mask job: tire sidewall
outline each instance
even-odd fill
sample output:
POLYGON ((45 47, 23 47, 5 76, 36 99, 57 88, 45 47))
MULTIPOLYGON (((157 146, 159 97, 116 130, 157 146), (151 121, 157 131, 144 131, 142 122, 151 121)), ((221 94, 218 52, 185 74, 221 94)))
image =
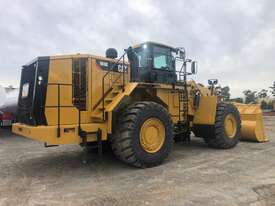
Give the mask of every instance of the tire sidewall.
POLYGON ((225 140, 226 144, 233 146, 237 144, 239 142, 241 129, 241 125, 240 116, 239 112, 234 105, 230 104, 226 104, 228 105, 226 106, 224 112, 222 116, 221 123, 222 121, 223 125, 221 128, 215 128, 222 131, 220 135, 222 135, 224 138, 224 142, 225 140), (226 134, 224 122, 225 122, 225 118, 230 114, 232 114, 234 116, 236 123, 237 128, 235 129, 237 130, 235 136, 232 138, 228 137, 228 135, 226 134))
POLYGON ((136 117, 136 124, 137 124, 131 135, 132 137, 132 144, 134 152, 138 160, 139 159, 140 160, 142 164, 151 164, 152 162, 156 164, 159 164, 162 160, 166 158, 172 149, 173 141, 173 134, 172 123, 169 115, 165 108, 159 108, 163 106, 155 104, 154 107, 145 107, 143 111, 138 113, 136 117), (163 144, 160 150, 155 153, 149 153, 145 151, 141 145, 140 140, 140 131, 143 124, 148 118, 156 118, 162 122, 165 128, 165 139, 163 144))

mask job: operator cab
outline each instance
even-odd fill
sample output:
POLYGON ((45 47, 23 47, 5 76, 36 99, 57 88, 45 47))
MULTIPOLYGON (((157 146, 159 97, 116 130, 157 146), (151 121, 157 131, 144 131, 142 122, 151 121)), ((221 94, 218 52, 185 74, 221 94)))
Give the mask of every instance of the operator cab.
POLYGON ((175 64, 175 58, 178 52, 175 48, 161 44, 152 42, 146 42, 141 44, 131 47, 127 50, 127 54, 131 65, 131 81, 137 82, 156 83, 172 84, 176 83, 177 79, 175 64))

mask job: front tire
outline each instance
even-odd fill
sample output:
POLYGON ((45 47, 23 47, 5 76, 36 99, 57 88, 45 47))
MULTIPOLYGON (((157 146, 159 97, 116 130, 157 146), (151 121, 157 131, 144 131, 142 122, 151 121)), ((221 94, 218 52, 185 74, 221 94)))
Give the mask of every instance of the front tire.
POLYGON ((164 159, 168 156, 172 149, 173 141, 173 125, 168 112, 163 106, 154 102, 145 101, 143 102, 138 102, 131 105, 119 116, 119 121, 117 126, 115 129, 114 134, 111 138, 111 144, 113 152, 119 159, 128 164, 134 166, 143 168, 156 166, 162 163, 164 159))
POLYGON ((216 119, 214 129, 212 135, 204 138, 206 143, 211 147, 214 148, 223 149, 227 149, 235 147, 238 143, 241 135, 240 130, 241 132, 241 121, 239 112, 236 107, 232 104, 226 103, 219 103, 217 106, 216 119))

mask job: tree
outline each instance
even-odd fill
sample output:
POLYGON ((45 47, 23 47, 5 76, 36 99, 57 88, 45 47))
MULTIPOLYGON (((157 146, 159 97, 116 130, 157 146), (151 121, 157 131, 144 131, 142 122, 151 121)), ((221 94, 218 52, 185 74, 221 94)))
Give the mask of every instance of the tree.
POLYGON ((265 110, 268 109, 269 109, 269 104, 264 100, 262 101, 261 102, 261 109, 265 110))
POLYGON ((229 101, 230 99, 230 95, 231 97, 230 93, 230 89, 229 86, 221 87, 222 86, 217 86, 215 89, 215 91, 216 95, 220 97, 222 101, 229 101))
POLYGON ((272 110, 274 110, 274 101, 269 101, 267 107, 267 109, 272 110))
POLYGON ((272 86, 270 87, 271 91, 270 91, 273 97, 275 97, 275 81, 274 81, 272 86))
POLYGON ((245 94, 245 103, 247 104, 251 104, 252 102, 252 104, 256 103, 256 95, 257 91, 246 90, 244 91, 243 92, 244 96, 245 94))
POLYGON ((221 95, 224 101, 228 101, 229 100, 231 95, 230 94, 230 90, 229 86, 224 86, 226 87, 222 87, 221 90, 221 95))
POLYGON ((257 97, 261 98, 262 99, 267 97, 268 90, 264 89, 261 90, 261 91, 257 93, 257 97))

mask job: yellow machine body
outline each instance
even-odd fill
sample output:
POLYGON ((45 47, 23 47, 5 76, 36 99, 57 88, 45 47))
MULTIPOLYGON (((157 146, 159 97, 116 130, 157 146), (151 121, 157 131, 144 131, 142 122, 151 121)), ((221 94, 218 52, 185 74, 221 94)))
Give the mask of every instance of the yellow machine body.
MULTIPOLYGON (((179 91, 182 90, 182 85, 178 85, 155 83, 134 82, 130 81, 131 77, 131 69, 128 63, 109 58, 102 57, 91 55, 65 55, 61 56, 54 56, 46 58, 41 58, 25 67, 29 70, 35 67, 34 73, 36 80, 37 97, 29 100, 35 102, 32 106, 32 111, 26 111, 22 108, 21 122, 13 124, 12 131, 17 134, 46 143, 48 145, 77 144, 83 143, 83 139, 80 135, 81 130, 85 131, 87 135, 87 142, 97 142, 97 133, 100 129, 102 140, 107 140, 112 133, 117 129, 114 126, 116 121, 116 117, 126 106, 138 101, 152 101, 160 104, 167 109, 174 124, 180 121, 179 107, 183 107, 183 103, 179 101, 179 91), (109 71, 110 65, 118 63, 117 71, 109 71), (40 117, 38 120, 34 121, 33 116, 30 112, 35 114, 40 117), (82 93, 76 95, 78 87, 82 87, 82 93), (47 69, 39 71, 39 66, 43 66, 47 69), (121 72, 121 68, 126 69, 126 72, 121 72), (78 74, 84 72, 82 77, 78 74), (39 90, 40 86, 44 90, 39 90)), ((191 129, 196 127, 205 126, 214 126, 218 101, 217 96, 211 94, 211 91, 206 87, 191 80, 187 82, 188 98, 188 115, 191 119, 190 124, 191 129), (199 101, 196 102, 196 93, 200 93, 199 101)), ((241 114, 242 126, 241 132, 244 140, 267 141, 264 132, 261 110, 256 106, 235 104, 241 114)), ((31 92, 32 84, 25 83, 24 67, 23 67, 21 81, 21 87, 20 96, 26 95, 26 99, 32 96, 27 92, 31 92)))
MULTIPOLYGON (((40 141, 50 145, 73 144, 79 144, 83 141, 79 135, 79 122, 78 109, 74 104, 73 87, 72 83, 74 74, 73 67, 79 63, 79 60, 84 60, 86 79, 85 109, 81 113, 81 128, 90 133, 87 138, 88 142, 96 141, 96 130, 102 129, 102 140, 107 140, 108 134, 112 134, 113 130, 112 126, 113 124, 112 116, 115 110, 121 105, 136 101, 147 100, 156 101, 166 107, 170 114, 174 123, 178 123, 179 117, 178 108, 179 110, 178 90, 180 86, 173 87, 172 85, 162 84, 150 84, 133 82, 129 82, 130 74, 130 68, 125 75, 125 86, 122 90, 122 75, 118 72, 114 72, 104 80, 104 102, 102 102, 103 86, 102 78, 108 72, 99 65, 108 62, 115 62, 115 60, 91 55, 70 55, 66 56, 52 56, 49 60, 48 83, 46 87, 45 109, 44 109, 47 125, 30 125, 22 123, 14 123, 12 129, 14 133, 40 141), (116 80, 115 84, 110 89, 110 82, 116 80), (58 100, 61 105, 58 110, 58 100), (58 83, 59 85, 59 99, 58 96, 58 83), (102 111, 104 103, 104 116, 102 111), (60 125, 58 128, 58 120, 60 125), (148 87, 153 88, 149 90, 148 87), (58 129, 60 134, 58 135, 58 129)), ((189 104, 189 114, 194 116, 194 124, 204 124, 213 125, 215 117, 217 98, 216 96, 210 96, 209 90, 201 85, 197 85, 194 81, 190 81, 190 94, 189 101, 193 102, 192 92, 195 88, 201 90, 202 94, 200 105, 196 108, 193 104, 189 104)))
POLYGON ((116 62, 116 60, 108 59, 103 57, 99 57, 91 55, 66 55, 62 56, 54 56, 49 58, 48 81, 46 88, 45 103, 45 107, 44 111, 46 120, 46 125, 30 125, 22 123, 15 123, 12 128, 13 132, 23 136, 31 138, 39 141, 44 142, 48 145, 75 144, 80 144, 82 140, 79 135, 79 120, 78 109, 74 104, 75 99, 74 94, 73 87, 78 87, 78 85, 73 85, 73 75, 78 71, 73 71, 73 67, 79 67, 76 65, 83 63, 86 76, 85 93, 85 107, 81 112, 80 124, 82 129, 91 133, 87 136, 87 141, 90 142, 96 141, 96 132, 99 128, 102 132, 102 140, 107 140, 107 133, 110 133, 112 129, 112 111, 117 104, 121 101, 124 96, 129 95, 137 85, 136 83, 129 83, 129 73, 125 75, 125 78, 128 83, 122 93, 121 86, 122 77, 120 73, 113 72, 112 78, 117 78, 117 85, 114 85, 112 89, 108 88, 110 79, 109 78, 104 82, 105 86, 105 94, 107 93, 104 104, 106 113, 108 113, 108 119, 103 121, 102 112, 102 104, 101 102, 103 85, 102 78, 108 72, 99 65, 107 62, 112 63, 116 62), (59 100, 59 109, 57 106, 59 100), (58 120, 59 122, 59 129, 58 126, 58 120), (59 131, 59 136, 57 133, 59 131))

